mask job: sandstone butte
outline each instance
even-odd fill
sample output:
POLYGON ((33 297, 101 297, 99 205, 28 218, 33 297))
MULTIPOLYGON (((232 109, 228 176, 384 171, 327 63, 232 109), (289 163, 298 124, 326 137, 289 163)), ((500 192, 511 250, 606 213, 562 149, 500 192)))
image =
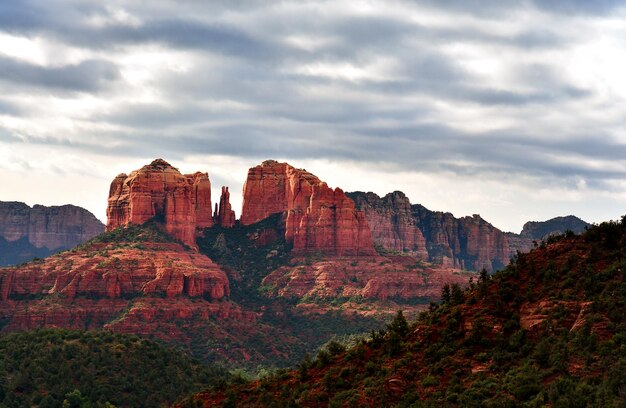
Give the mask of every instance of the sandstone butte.
POLYGON ((327 255, 348 256, 372 256, 376 254, 372 241, 371 232, 364 213, 357 210, 353 201, 339 188, 332 189, 324 182, 312 174, 302 169, 297 169, 285 163, 270 160, 250 169, 244 187, 241 220, 242 225, 254 224, 276 213, 283 213, 285 222, 285 239, 292 244, 294 253, 312 252, 319 251, 327 255))
POLYGON ((139 225, 155 218, 162 222, 168 234, 192 248, 196 249, 196 229, 210 227, 217 223, 230 228, 234 223, 234 213, 230 208, 228 189, 223 190, 221 200, 223 208, 218 209, 219 216, 215 220, 211 213, 211 184, 207 173, 181 174, 178 170, 162 159, 156 159, 151 163, 127 175, 123 173, 117 176, 111 184, 108 201, 106 230, 111 231, 118 227, 133 224, 139 225))

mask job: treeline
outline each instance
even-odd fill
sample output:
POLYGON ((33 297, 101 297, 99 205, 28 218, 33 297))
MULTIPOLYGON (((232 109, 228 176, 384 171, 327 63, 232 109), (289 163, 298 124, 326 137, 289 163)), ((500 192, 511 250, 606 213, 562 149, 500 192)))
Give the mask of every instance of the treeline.
POLYGON ((0 337, 0 407, 82 407, 158 407, 171 403, 188 394, 211 385, 223 384, 230 376, 221 368, 202 365, 184 353, 132 335, 125 335, 102 331, 74 331, 58 329, 42 329, 34 331, 8 334, 0 337))

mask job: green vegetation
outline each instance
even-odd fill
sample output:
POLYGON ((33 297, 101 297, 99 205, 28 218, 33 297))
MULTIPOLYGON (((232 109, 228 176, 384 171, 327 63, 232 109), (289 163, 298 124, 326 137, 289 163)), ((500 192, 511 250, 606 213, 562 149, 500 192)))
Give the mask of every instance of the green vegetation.
POLYGON ((117 334, 101 331, 84 332, 55 329, 46 329, 0 336, 0 407, 109 407, 113 406, 156 407, 173 402, 183 396, 208 385, 224 384, 229 375, 222 369, 204 366, 182 353, 134 336, 117 334))
POLYGON ((400 312, 385 329, 376 330, 347 348, 336 342, 329 343, 319 352, 316 359, 305 358, 292 373, 282 372, 268 377, 260 384, 234 384, 226 391, 231 400, 247 406, 264 406, 267 401, 282 401, 275 406, 291 406, 290 401, 307 406, 481 407, 626 407, 626 239, 626 217, 620 222, 609 222, 592 227, 582 237, 570 233, 551 238, 529 254, 520 254, 506 269, 491 276, 485 273, 466 290, 454 285, 443 288, 444 301, 422 313, 416 322, 408 324, 400 312))
MULTIPOLYGON (((257 350, 267 357, 265 364, 271 367, 284 367, 296 364, 308 353, 312 353, 332 337, 367 332, 382 325, 378 320, 359 316, 346 317, 340 311, 330 312, 320 315, 304 315, 295 309, 296 301, 280 298, 272 298, 267 295, 268 287, 262 285, 262 281, 269 273, 282 266, 288 265, 291 259, 290 246, 285 240, 282 214, 275 214, 255 224, 243 227, 239 222, 232 228, 213 227, 203 230, 203 236, 197 240, 200 251, 219 264, 224 270, 236 273, 229 273, 231 288, 231 298, 238 303, 252 310, 264 309, 263 316, 257 324, 273 328, 272 335, 262 339, 257 336, 238 342, 234 347, 257 350)), ((309 254, 305 259, 304 263, 311 263, 322 258, 322 254, 309 254)))
POLYGON ((86 243, 77 248, 82 248, 90 244, 97 243, 131 243, 154 242, 160 242, 164 243, 169 242, 176 242, 174 239, 161 229, 161 227, 156 219, 153 219, 141 225, 137 225, 131 224, 125 227, 119 227, 111 231, 104 232, 86 243))
POLYGON ((261 280, 272 271, 288 263, 290 259, 290 247, 285 240, 281 214, 275 214, 258 223, 243 227, 239 222, 232 228, 213 227, 203 230, 203 236, 196 240, 201 251, 223 267, 232 269, 238 272, 240 279, 231 279, 231 298, 242 305, 259 306, 267 301, 263 294, 261 280))

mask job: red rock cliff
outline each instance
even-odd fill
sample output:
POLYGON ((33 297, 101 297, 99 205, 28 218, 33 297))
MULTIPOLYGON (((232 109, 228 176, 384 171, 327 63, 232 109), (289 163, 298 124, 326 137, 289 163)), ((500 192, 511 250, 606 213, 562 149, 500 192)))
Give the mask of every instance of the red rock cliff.
POLYGON ((293 243, 294 252, 319 251, 334 255, 375 255, 369 227, 363 212, 357 211, 354 203, 339 187, 333 190, 315 176, 304 170, 295 168, 286 163, 279 163, 275 161, 265 161, 260 165, 250 169, 244 187, 241 221, 243 225, 249 225, 262 220, 275 213, 283 213, 285 217, 286 231, 285 235, 288 242, 293 243))
POLYGON ((39 205, 32 207, 20 202, 0 202, 0 266, 21 263, 37 257, 42 258, 62 250, 69 249, 90 239, 104 231, 104 225, 90 212, 80 207, 69 205, 48 207, 39 205))
POLYGON ((374 193, 353 192, 348 194, 355 202, 360 210, 364 210, 368 222, 372 230, 372 236, 375 243, 387 249, 409 253, 419 258, 427 260, 444 267, 480 271, 483 267, 490 272, 501 268, 509 262, 510 246, 506 234, 476 215, 471 217, 456 218, 449 213, 431 211, 418 204, 412 206, 409 200, 402 192, 396 191, 381 198, 374 193))
POLYGON ((209 227, 213 225, 211 214, 210 182, 207 173, 197 173, 189 175, 183 175, 168 163, 160 158, 138 170, 134 171, 129 175, 123 174, 118 175, 113 181, 110 188, 107 212, 107 230, 112 230, 120 226, 126 226, 130 224, 141 224, 155 217, 163 221, 167 232, 172 236, 191 247, 196 248, 195 233, 196 227, 209 227))
POLYGON ((490 272, 500 269, 509 263, 509 243, 505 233, 501 231, 477 215, 457 219, 452 214, 448 213, 431 211, 418 204, 412 206, 413 216, 417 224, 423 232, 426 239, 430 259, 434 262, 452 267, 478 271, 484 268, 490 272))
POLYGON ((428 255, 425 238, 412 216, 411 204, 408 198, 401 191, 396 191, 381 198, 373 192, 365 193, 358 192, 346 194, 355 201, 357 208, 364 211, 372 233, 372 237, 375 243, 387 249, 395 251, 409 253, 421 259, 428 260, 428 255))

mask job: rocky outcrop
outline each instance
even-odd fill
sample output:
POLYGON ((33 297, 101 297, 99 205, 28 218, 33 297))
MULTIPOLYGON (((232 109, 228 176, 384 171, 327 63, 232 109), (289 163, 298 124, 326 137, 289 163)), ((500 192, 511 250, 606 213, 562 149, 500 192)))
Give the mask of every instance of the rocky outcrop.
POLYGON ((39 262, 35 262, 14 268, 5 268, 0 271, 0 301, 14 300, 58 294, 70 300, 78 297, 118 299, 125 299, 146 295, 155 295, 170 298, 180 296, 220 299, 229 294, 229 282, 224 272, 206 256, 198 253, 183 250, 179 243, 149 243, 112 250, 113 244, 93 243, 86 252, 67 252, 60 256, 55 256, 39 262))
POLYGON ((92 213, 80 207, 69 205, 48 207, 40 205, 36 205, 32 208, 21 202, 0 202, 0 261, 0 265, 20 263, 36 257, 44 257, 58 251, 68 249, 86 241, 103 232, 104 226, 92 213))
POLYGON ((236 218, 235 213, 232 209, 230 202, 230 194, 228 188, 223 186, 222 188, 219 206, 219 208, 216 202, 215 211, 213 217, 216 224, 221 226, 225 228, 232 228, 235 224, 236 218))
POLYGON ((509 263, 509 245, 505 234, 477 215, 457 219, 451 213, 437 212, 431 211, 420 205, 412 205, 413 216, 426 238, 430 260, 435 262, 457 268, 479 271, 483 269, 492 272, 501 268, 509 263))
POLYGON ((520 234, 521 237, 537 240, 545 239, 551 235, 556 235, 564 233, 569 230, 578 234, 583 232, 592 225, 572 215, 563 217, 556 217, 542 222, 530 221, 524 224, 523 228, 520 234))
POLYGON ((110 188, 107 212, 107 224, 106 229, 110 231, 120 226, 126 226, 130 224, 141 224, 153 218, 163 222, 166 231, 172 236, 192 248, 196 248, 195 237, 197 228, 209 227, 213 225, 211 214, 210 182, 207 173, 199 173, 184 175, 162 159, 158 159, 138 170, 134 171, 129 175, 123 174, 118 175, 113 181, 110 188))
POLYGON ((109 242, 104 238, 103 242, 92 242, 83 247, 18 267, 0 269, 0 319, 3 323, 2 331, 31 329, 40 327, 89 328, 110 328, 116 330, 163 337, 162 328, 172 326, 181 319, 223 317, 243 318, 243 313, 238 306, 229 304, 226 300, 230 292, 229 282, 225 273, 206 256, 183 248, 181 244, 165 242, 126 242, 118 240, 109 242))
POLYGON ((431 211, 420 205, 411 205, 410 201, 402 192, 396 191, 381 198, 373 193, 354 192, 348 194, 355 202, 360 210, 364 210, 368 223, 372 229, 372 238, 376 244, 387 250, 404 252, 447 268, 494 271, 509 263, 509 245, 506 235, 477 215, 458 219, 449 213, 431 211))
POLYGON ((304 170, 295 168, 286 163, 279 163, 275 161, 265 161, 260 165, 250 169, 244 187, 241 221, 242 225, 249 225, 262 220, 273 214, 280 213, 284 214, 287 241, 293 244, 293 249, 296 253, 321 251, 329 255, 375 255, 369 227, 364 213, 357 210, 353 201, 339 188, 333 189, 310 173, 304 170))
POLYGON ((371 230, 373 241, 385 249, 412 254, 421 259, 428 260, 426 241, 422 232, 418 227, 412 215, 411 204, 408 198, 399 190, 382 197, 370 192, 366 193, 359 192, 353 193, 347 193, 347 196, 354 200, 358 208, 364 211, 371 230))
POLYGON ((457 283, 465 287, 469 277, 446 268, 426 267, 412 257, 402 256, 394 257, 376 257, 345 259, 331 259, 285 266, 277 269, 264 278, 262 282, 270 296, 283 297, 291 299, 297 299, 298 303, 317 302, 326 303, 338 299, 364 299, 385 301, 390 300, 402 301, 416 300, 424 304, 431 300, 438 300, 444 285, 457 283))

